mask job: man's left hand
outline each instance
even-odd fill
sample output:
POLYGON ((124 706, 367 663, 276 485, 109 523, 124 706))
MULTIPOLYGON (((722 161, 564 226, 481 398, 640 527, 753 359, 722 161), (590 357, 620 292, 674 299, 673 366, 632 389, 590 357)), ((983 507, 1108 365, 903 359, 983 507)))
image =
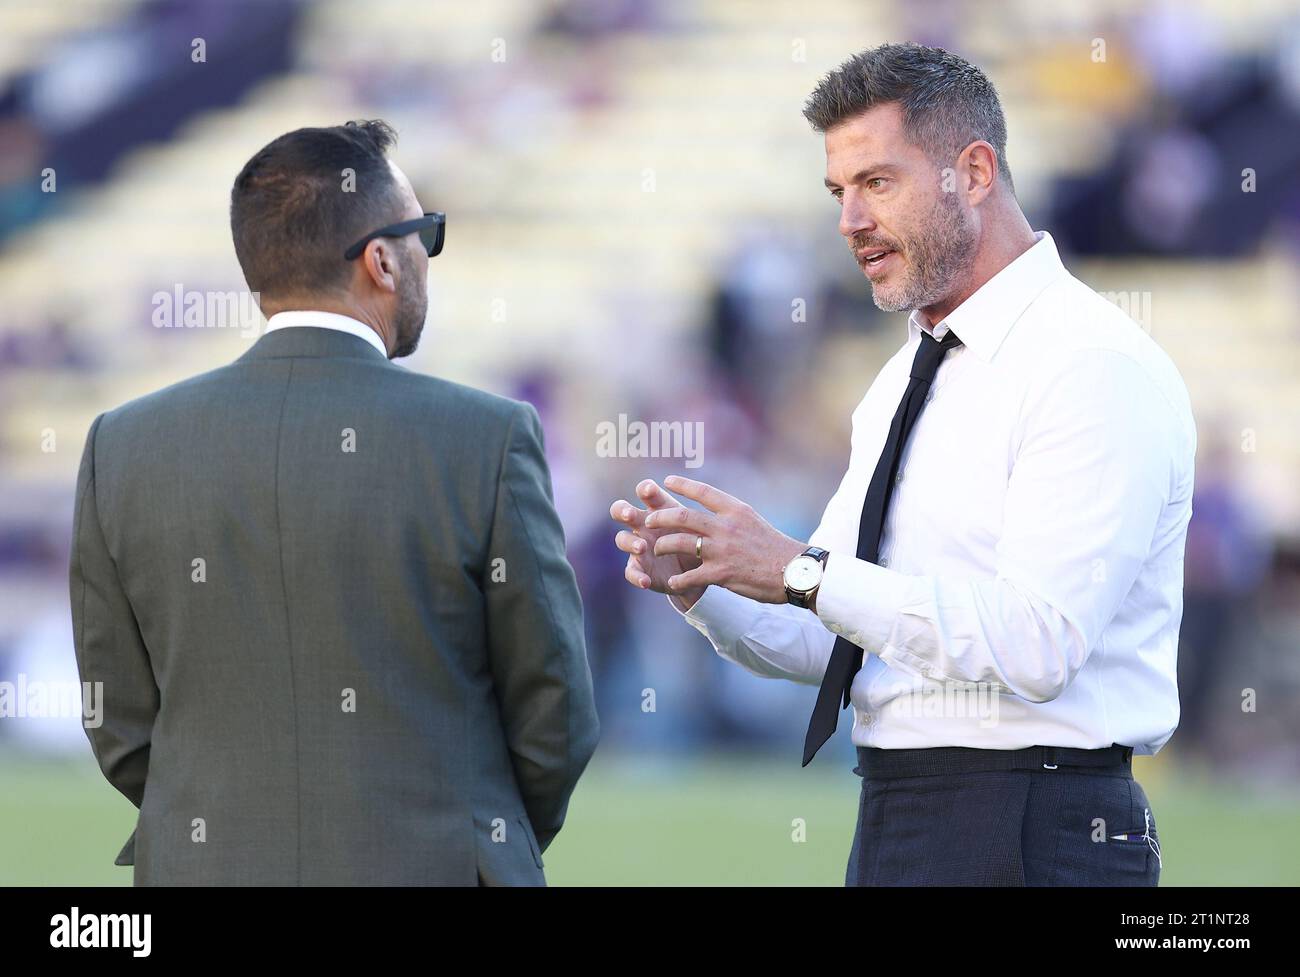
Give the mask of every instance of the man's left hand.
POLYGON ((663 534, 655 542, 655 555, 676 554, 695 557, 698 538, 704 540, 700 549, 701 567, 670 577, 667 583, 673 592, 715 584, 743 596, 767 603, 785 603, 784 567, 808 546, 777 531, 747 504, 710 485, 679 476, 669 476, 663 480, 666 488, 705 507, 706 512, 680 507, 655 510, 646 516, 646 525, 663 534))

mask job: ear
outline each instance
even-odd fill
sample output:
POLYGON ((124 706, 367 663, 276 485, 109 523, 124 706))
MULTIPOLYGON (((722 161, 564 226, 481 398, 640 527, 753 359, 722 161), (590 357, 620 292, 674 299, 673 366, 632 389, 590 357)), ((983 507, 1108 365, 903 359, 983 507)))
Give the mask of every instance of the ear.
POLYGON ((958 158, 959 172, 963 170, 966 174, 965 184, 957 189, 966 195, 968 203, 972 206, 977 206, 991 194, 998 175, 998 162, 995 150, 987 141, 977 140, 966 147, 958 158))
POLYGON ((381 291, 397 292, 397 257, 390 244, 387 240, 381 238, 370 241, 358 260, 374 287, 381 291))

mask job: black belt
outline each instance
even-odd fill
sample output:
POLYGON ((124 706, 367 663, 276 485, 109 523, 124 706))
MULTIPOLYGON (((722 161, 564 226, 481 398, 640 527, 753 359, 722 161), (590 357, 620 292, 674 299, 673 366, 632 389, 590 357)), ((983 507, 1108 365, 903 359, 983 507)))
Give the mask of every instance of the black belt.
POLYGON ((857 747, 859 765, 854 772, 868 780, 932 776, 984 771, 1045 770, 1068 769, 1072 771, 1100 775, 1131 777, 1132 747, 1113 745, 1107 748, 1089 750, 1063 747, 1035 746, 1017 750, 998 750, 957 747, 918 749, 885 749, 866 747, 857 747))

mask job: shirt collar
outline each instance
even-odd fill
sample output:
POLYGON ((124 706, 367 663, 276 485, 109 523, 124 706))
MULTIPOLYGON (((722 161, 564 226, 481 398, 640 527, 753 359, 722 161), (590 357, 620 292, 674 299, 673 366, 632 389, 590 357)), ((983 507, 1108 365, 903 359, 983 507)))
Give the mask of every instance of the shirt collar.
POLYGON ((368 342, 388 359, 388 354, 382 341, 374 329, 359 320, 341 314, 314 310, 291 310, 274 314, 268 319, 266 333, 279 329, 295 327, 313 327, 330 329, 354 335, 368 342))
POLYGON ((909 340, 924 331, 941 340, 950 328, 959 336, 963 344, 985 361, 991 360, 1011 327, 1031 302, 1053 281, 1065 271, 1053 240, 1045 230, 1034 233, 1036 243, 996 274, 931 329, 919 310, 914 310, 908 320, 909 340))

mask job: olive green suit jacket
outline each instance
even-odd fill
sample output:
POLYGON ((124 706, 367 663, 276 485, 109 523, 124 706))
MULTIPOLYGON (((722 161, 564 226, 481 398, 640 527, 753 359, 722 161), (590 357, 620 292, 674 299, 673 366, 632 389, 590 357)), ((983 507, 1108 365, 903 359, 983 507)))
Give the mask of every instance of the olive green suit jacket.
POLYGON ((138 808, 137 826, 117 862, 133 865, 136 884, 544 884, 542 853, 561 828, 571 793, 599 737, 579 597, 554 505, 539 420, 534 407, 400 368, 360 338, 324 328, 296 327, 266 333, 236 362, 101 414, 89 431, 78 481, 70 577, 76 654, 83 682, 102 683, 103 722, 86 732, 105 777, 138 808))

